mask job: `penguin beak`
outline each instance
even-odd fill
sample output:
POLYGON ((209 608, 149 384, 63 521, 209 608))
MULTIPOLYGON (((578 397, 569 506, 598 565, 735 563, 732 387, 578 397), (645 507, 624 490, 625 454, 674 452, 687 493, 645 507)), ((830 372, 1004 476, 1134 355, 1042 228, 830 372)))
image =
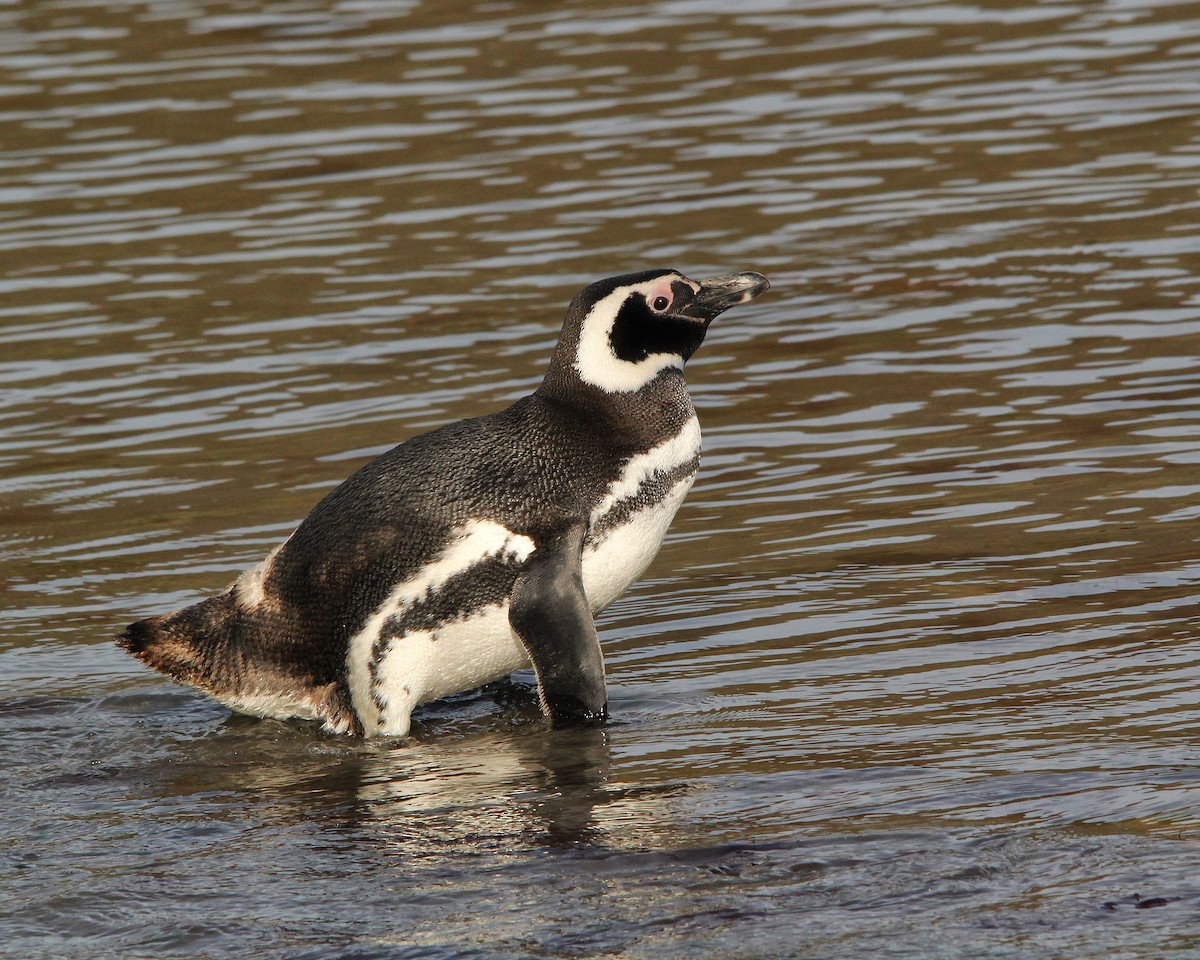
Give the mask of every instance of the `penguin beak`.
POLYGON ((706 326, 720 314, 732 306, 750 301, 768 289, 770 285, 766 277, 754 272, 743 272, 735 274, 703 280, 697 293, 680 311, 681 315, 704 322, 706 326))

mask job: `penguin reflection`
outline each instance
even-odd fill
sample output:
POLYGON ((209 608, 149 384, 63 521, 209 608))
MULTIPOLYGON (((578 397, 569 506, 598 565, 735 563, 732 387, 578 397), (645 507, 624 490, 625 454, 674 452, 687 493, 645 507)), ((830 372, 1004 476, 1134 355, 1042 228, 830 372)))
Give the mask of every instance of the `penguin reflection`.
POLYGON ((429 846, 484 845, 516 839, 555 846, 607 846, 607 832, 596 823, 598 808, 629 798, 628 792, 608 788, 611 758, 608 734, 604 728, 553 728, 541 718, 535 691, 508 681, 493 686, 486 695, 465 696, 415 721, 410 738, 388 741, 355 741, 318 735, 309 726, 231 716, 216 736, 189 743, 168 791, 172 793, 258 793, 266 802, 263 814, 304 823, 322 822, 328 829, 361 839, 369 835, 393 844, 429 846), (497 725, 494 713, 484 714, 486 730, 472 720, 464 731, 462 711, 494 711, 498 702, 507 724, 497 725))
POLYGON ((381 751, 362 763, 359 816, 381 828, 396 826, 408 835, 414 822, 433 828, 441 842, 455 839, 476 844, 519 837, 551 845, 605 845, 605 831, 594 822, 597 808, 611 801, 607 788, 611 760, 607 733, 599 728, 556 730, 539 724, 537 728, 505 733, 491 733, 453 743, 435 742, 381 751))

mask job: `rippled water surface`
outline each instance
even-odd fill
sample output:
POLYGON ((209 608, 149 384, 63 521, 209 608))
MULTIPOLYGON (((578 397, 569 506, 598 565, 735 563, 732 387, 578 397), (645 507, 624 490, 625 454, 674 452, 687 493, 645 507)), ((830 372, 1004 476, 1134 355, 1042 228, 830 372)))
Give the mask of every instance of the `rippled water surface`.
POLYGON ((693 2, 587 3, 29 2, 0 6, 0 791, 0 953, 17 957, 184 957, 1091 958, 1200 956, 1200 277, 1200 15, 1193 6, 1131 1, 1063 4, 693 2), (503 406, 538 383, 568 300, 586 281, 648 266, 674 266, 694 277, 751 268, 772 277, 771 294, 720 319, 689 369, 707 447, 699 479, 652 570, 602 618, 613 721, 604 732, 551 731, 540 719, 528 676, 422 709, 412 739, 368 744, 294 725, 246 720, 141 668, 109 639, 128 621, 202 598, 259 558, 356 465, 418 431, 503 406))

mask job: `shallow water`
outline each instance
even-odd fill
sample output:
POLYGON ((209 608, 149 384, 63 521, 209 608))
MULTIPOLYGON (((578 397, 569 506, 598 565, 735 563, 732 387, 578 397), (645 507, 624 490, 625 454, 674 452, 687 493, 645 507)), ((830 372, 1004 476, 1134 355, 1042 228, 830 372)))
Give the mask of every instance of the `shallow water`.
POLYGON ((0 551, 0 760, 6 815, 0 822, 0 953, 17 957, 1200 957, 1200 545, 1199 20, 1186 4, 905 5, 667 2, 646 4, 98 3, 63 0, 0 7, 0 551), (525 677, 424 708, 408 741, 366 744, 294 725, 246 720, 145 670, 110 644, 124 623, 201 598, 257 560, 358 463, 426 427, 498 408, 536 386, 570 296, 588 280, 660 264, 697 276, 753 268, 772 277, 772 293, 721 318, 689 368, 707 447, 699 479, 650 574, 602 618, 613 721, 603 732, 549 731, 525 677))

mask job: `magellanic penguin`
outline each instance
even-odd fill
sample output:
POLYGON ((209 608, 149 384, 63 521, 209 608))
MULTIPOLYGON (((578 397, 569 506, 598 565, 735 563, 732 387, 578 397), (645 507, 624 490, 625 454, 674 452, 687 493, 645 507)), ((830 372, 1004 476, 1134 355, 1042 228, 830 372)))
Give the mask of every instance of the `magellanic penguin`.
POLYGON ((674 270, 650 270, 591 283, 572 302, 542 386, 499 413, 454 423, 408 440, 361 468, 324 498, 286 541, 220 593, 182 610, 133 623, 117 642, 147 664, 241 712, 261 717, 318 719, 330 731, 373 736, 406 735, 416 705, 488 683, 533 664, 543 710, 556 722, 601 723, 607 715, 604 662, 593 619, 639 577, 653 558, 699 467, 701 433, 682 372, 716 315, 767 290, 766 278, 747 272, 696 283, 674 270))

